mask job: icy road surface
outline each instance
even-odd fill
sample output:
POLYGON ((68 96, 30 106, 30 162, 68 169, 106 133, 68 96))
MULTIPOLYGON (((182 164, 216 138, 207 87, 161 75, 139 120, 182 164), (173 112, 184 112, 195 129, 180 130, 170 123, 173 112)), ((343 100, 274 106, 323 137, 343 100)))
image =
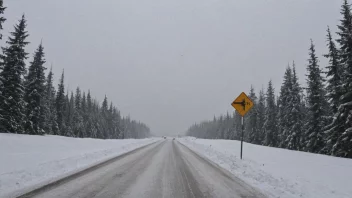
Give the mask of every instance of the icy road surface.
POLYGON ((123 156, 108 164, 53 186, 44 188, 34 193, 24 197, 50 198, 61 197, 92 198, 90 197, 103 198, 122 197, 135 198, 139 197, 154 198, 164 197, 169 198, 194 197, 198 198, 203 197, 219 197, 224 198, 228 197, 241 198, 262 198, 263 195, 236 178, 228 172, 220 168, 209 161, 199 156, 175 140, 164 140, 135 151, 127 155, 123 156))

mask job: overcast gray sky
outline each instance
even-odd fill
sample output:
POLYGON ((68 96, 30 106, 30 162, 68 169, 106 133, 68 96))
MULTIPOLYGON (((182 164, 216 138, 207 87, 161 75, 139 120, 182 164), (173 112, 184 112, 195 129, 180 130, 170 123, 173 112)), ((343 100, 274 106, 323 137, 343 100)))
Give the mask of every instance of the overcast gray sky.
POLYGON ((340 7, 342 0, 189 0, 3 0, 7 8, 5 15, 7 19, 4 29, 5 39, 15 23, 24 12, 28 20, 29 39, 31 43, 27 48, 31 55, 42 39, 45 49, 48 68, 53 63, 56 84, 63 68, 65 69, 65 82, 71 91, 78 85, 84 90, 90 89, 93 95, 102 100, 105 94, 121 111, 123 115, 128 115, 149 125, 153 133, 160 135, 182 134, 192 123, 212 119, 213 115, 218 115, 233 111, 230 104, 235 97, 243 91, 248 91, 252 83, 257 91, 271 79, 278 92, 285 68, 289 62, 295 60, 301 83, 305 82, 305 70, 310 37, 314 40, 320 60, 321 66, 325 66, 326 62, 321 55, 326 52, 325 39, 327 24, 335 33, 340 17, 340 7))

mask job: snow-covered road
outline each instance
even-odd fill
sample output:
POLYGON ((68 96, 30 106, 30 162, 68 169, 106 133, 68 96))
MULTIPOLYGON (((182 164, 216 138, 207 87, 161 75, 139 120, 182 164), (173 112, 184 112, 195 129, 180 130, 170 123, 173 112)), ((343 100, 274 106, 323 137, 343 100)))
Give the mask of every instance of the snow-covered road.
POLYGON ((52 198, 59 197, 97 197, 101 198, 116 197, 148 197, 152 198, 165 197, 223 197, 221 198, 232 197, 238 198, 247 197, 265 197, 254 189, 244 183, 225 170, 220 168, 209 161, 203 158, 179 143, 175 140, 164 140, 143 148, 136 150, 109 163, 92 170, 87 171, 83 174, 80 174, 56 185, 50 186, 24 197, 52 198))

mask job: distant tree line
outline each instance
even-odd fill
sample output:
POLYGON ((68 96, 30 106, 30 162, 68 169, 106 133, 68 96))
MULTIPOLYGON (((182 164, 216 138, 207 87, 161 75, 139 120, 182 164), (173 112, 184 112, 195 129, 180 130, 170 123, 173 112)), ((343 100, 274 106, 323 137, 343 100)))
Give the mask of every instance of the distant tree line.
MULTIPOLYGON (((106 96, 101 104, 96 100, 92 98, 90 91, 86 93, 81 91, 78 86, 75 92, 65 92, 64 77, 64 71, 62 74, 57 89, 55 89, 52 69, 45 76, 45 56, 43 44, 41 42, 36 51, 27 69, 25 60, 29 58, 25 48, 30 43, 27 41, 29 35, 26 29, 27 23, 24 15, 14 27, 14 31, 10 33, 6 47, 2 47, 2 53, 0 56, 0 133, 12 133, 38 135, 48 134, 75 137, 86 137, 106 139, 143 138, 150 136, 150 130, 145 124, 132 120, 128 117, 123 118, 118 110, 110 101, 110 105, 106 96)), ((6 20, 3 15, 6 8, 2 5, 4 1, 0 0, 0 29, 2 32, 2 25, 6 20)), ((0 39, 2 39, 2 34, 0 34, 0 39)))
MULTIPOLYGON (((274 147, 284 148, 294 150, 311 152, 343 157, 352 158, 352 17, 350 5, 346 0, 344 0, 341 11, 342 18, 338 26, 337 39, 333 39, 329 27, 327 30, 327 53, 323 56, 328 59, 329 63, 323 70, 320 66, 313 41, 311 41, 309 49, 309 58, 307 64, 306 83, 306 87, 301 87, 297 76, 294 62, 285 69, 284 78, 278 98, 275 96, 274 88, 270 80, 266 91, 260 89, 258 98, 252 86, 250 90, 249 96, 255 104, 254 108, 245 116, 245 141, 256 144, 274 147)), ((216 139, 228 139, 239 140, 241 132, 241 117, 236 113, 231 115, 221 116, 212 120, 191 126, 187 132, 187 135, 203 138, 216 139)))

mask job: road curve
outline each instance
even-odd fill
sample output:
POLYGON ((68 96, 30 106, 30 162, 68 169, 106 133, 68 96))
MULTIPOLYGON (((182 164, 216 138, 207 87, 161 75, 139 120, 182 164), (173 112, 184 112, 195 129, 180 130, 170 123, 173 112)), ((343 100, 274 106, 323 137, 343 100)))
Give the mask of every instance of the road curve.
POLYGON ((165 140, 131 153, 97 169, 95 169, 72 179, 46 189, 40 190, 35 193, 30 193, 24 197, 47 198, 112 198, 116 197, 133 198, 199 198, 203 197, 238 198, 260 198, 265 197, 229 173, 203 158, 179 143, 175 140, 165 140))

